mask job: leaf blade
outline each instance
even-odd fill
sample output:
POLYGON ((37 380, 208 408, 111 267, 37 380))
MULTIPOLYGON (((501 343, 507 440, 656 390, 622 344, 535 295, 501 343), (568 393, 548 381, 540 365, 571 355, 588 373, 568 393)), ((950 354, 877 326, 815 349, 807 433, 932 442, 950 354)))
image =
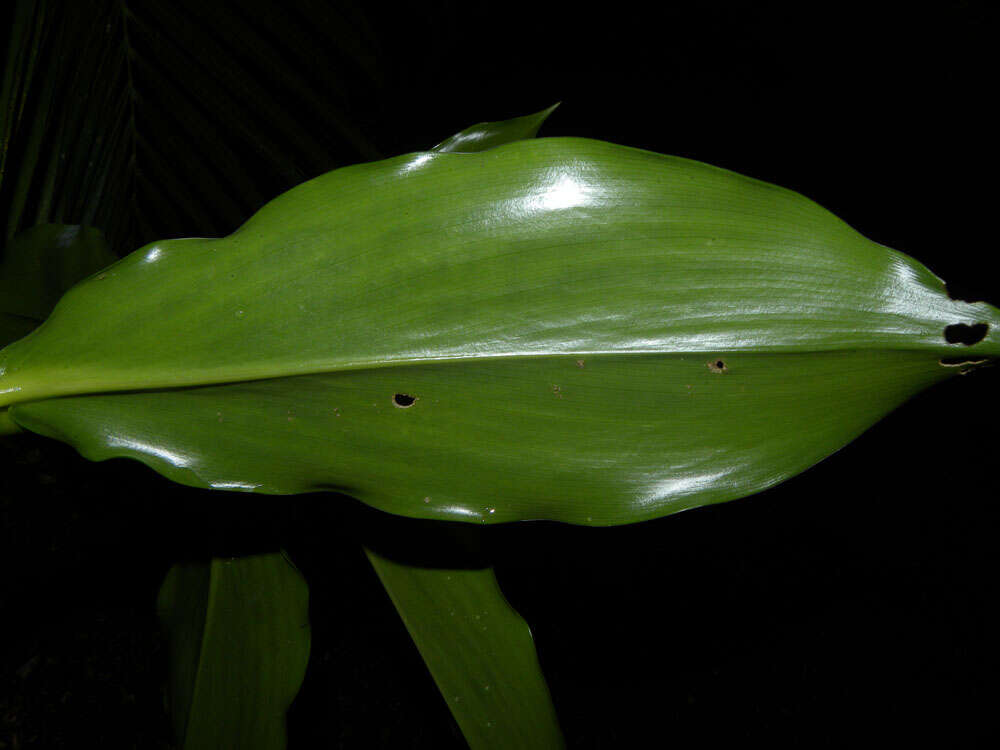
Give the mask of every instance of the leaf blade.
POLYGON ((46 318, 63 294, 78 283, 116 261, 102 233, 95 228, 70 225, 42 224, 20 234, 9 244, 0 263, 0 313, 27 318, 39 323, 46 318))
POLYGON ((226 559, 214 558, 208 563, 190 563, 171 567, 158 596, 158 613, 169 637, 171 651, 170 712, 179 746, 185 750, 216 748, 244 748, 270 750, 286 747, 285 714, 304 677, 309 650, 308 611, 308 589, 302 577, 282 552, 226 559))
POLYGON ((530 628, 506 600, 491 568, 445 568, 408 565, 365 547, 367 555, 424 660, 472 750, 513 747, 546 750, 565 746, 549 692, 539 665, 530 628))
POLYGON ((1000 310, 950 299, 941 280, 913 259, 871 242, 802 195, 703 164, 588 140, 558 138, 516 142, 477 153, 421 153, 338 170, 280 196, 227 239, 158 242, 120 262, 104 279, 76 287, 35 335, 0 352, 0 404, 14 404, 11 417, 29 429, 70 441, 90 458, 135 457, 178 481, 198 486, 278 493, 337 489, 394 514, 482 523, 541 518, 596 525, 632 522, 760 491, 831 454, 913 393, 958 372, 938 360, 953 355, 1000 358, 1000 310), (969 346, 948 342, 945 327, 956 324, 984 328, 982 340, 969 346))
MULTIPOLYGON (((667 352, 761 351, 782 352, 905 348, 946 356, 957 353, 1000 355, 1000 325, 975 347, 959 348, 944 342, 944 326, 998 320, 994 307, 950 300, 941 281, 913 259, 867 240, 821 207, 794 193, 700 163, 586 140, 557 138, 521 141, 480 153, 424 153, 336 170, 277 197, 231 236, 218 240, 185 239, 154 243, 123 260, 102 284, 83 285, 61 303, 33 343, 33 384, 21 396, 36 398, 73 393, 196 385, 428 362, 540 356, 667 352), (50 378, 40 355, 41 342, 50 353, 59 347, 59 369, 70 369, 73 377, 50 378), (227 343, 246 329, 255 337, 253 350, 227 343), (115 341, 100 340, 95 331, 120 329, 115 341), (335 332, 336 346, 315 333, 319 328, 335 332), (102 321, 95 330, 82 329, 78 320, 102 321), (139 330, 124 323, 137 318, 149 323, 139 330), (208 293, 223 283, 225 294, 208 293), (156 330, 156 347, 146 345, 156 330)), ((21 355, 12 347, 0 356, 13 363, 21 355)))
POLYGON ((13 418, 26 429, 70 442, 92 461, 124 456, 136 458, 173 480, 193 486, 283 494, 335 489, 387 512, 416 517, 487 524, 541 518, 588 525, 628 523, 750 494, 802 471, 853 438, 916 391, 956 374, 921 353, 834 352, 814 355, 706 355, 586 357, 582 368, 575 357, 385 368, 209 387, 45 400, 12 406, 13 418), (400 391, 417 397, 409 408, 395 407, 392 397, 400 391), (720 375, 707 367, 718 356, 724 357, 730 370, 720 375))

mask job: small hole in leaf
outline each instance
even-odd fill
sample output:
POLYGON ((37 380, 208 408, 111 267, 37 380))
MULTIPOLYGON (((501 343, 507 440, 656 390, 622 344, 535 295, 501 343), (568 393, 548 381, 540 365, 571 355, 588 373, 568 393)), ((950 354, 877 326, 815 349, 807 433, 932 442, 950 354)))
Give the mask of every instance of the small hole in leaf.
POLYGON ((723 360, 719 359, 717 360, 709 361, 707 364, 709 370, 715 373, 725 373, 728 369, 726 364, 723 360))
POLYGON ((969 346, 979 343, 984 339, 988 331, 988 326, 984 323, 978 323, 973 325, 961 324, 955 324, 947 326, 944 330, 944 336, 946 341, 951 344, 961 344, 969 346))
POLYGON ((394 405, 400 408, 407 408, 413 405, 416 399, 415 397, 407 394, 397 393, 393 397, 393 401, 394 405))

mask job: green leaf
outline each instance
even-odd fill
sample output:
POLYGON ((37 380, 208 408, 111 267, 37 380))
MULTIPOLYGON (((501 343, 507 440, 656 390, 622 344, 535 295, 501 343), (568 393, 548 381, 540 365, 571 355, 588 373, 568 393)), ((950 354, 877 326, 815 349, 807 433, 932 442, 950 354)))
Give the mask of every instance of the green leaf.
POLYGON ((471 748, 519 748, 540 750, 563 747, 564 743, 550 695, 537 658, 530 628, 504 597, 491 567, 426 567, 405 563, 366 548, 366 553, 393 602, 471 748))
MULTIPOLYGON (((100 232, 93 228, 74 226, 42 225, 23 233, 10 242, 0 257, 0 347, 25 336, 37 327, 49 313, 63 293, 79 281, 115 260, 100 232)), ((0 409, 0 436, 21 432, 6 409, 0 409)))
MULTIPOLYGON (((527 624, 504 598, 492 569, 482 563, 479 531, 451 527, 445 530, 447 537, 430 540, 440 554, 442 546, 464 567, 423 564, 365 549, 367 555, 441 691, 471 748, 550 748, 563 746, 561 732, 527 624)), ((526 137, 533 137, 553 107, 537 115, 471 126, 438 146, 436 150, 482 150, 526 137)), ((390 525, 375 525, 376 541, 398 553, 398 538, 392 535, 390 525)))
POLYGON ((209 563, 187 563, 172 567, 161 588, 158 601, 159 615, 168 636, 171 651, 168 706, 179 748, 215 750, 269 750, 286 747, 285 715, 304 678, 310 647, 308 619, 308 589, 305 580, 283 552, 234 558, 215 558, 209 563))
MULTIPOLYGON (((102 234, 94 228, 74 226, 42 225, 23 233, 10 242, 0 258, 0 347, 25 336, 37 327, 51 311, 62 294, 78 282, 116 260, 109 250, 102 234)), ((21 432, 6 409, 0 409, 0 436, 21 432)))
POLYGON ((24 335, 44 320, 64 293, 77 283, 116 261, 102 233, 96 228, 48 224, 35 227, 20 234, 9 243, 0 259, 0 344, 4 345, 24 335))
POLYGON ((486 150, 518 140, 534 138, 541 126, 561 103, 557 103, 543 110, 529 115, 493 122, 484 122, 471 126, 448 138, 430 150, 439 152, 477 152, 486 150))
POLYGON ((70 442, 91 459, 132 456, 180 483, 283 494, 335 488, 394 514, 485 523, 542 518, 594 525, 632 522, 755 493, 803 470, 842 446, 913 394, 962 370, 940 359, 1000 357, 1000 310, 950 299, 941 280, 912 258, 869 241, 820 206, 790 191, 701 163, 585 139, 555 138, 520 141, 479 153, 421 153, 340 169, 276 198, 227 239, 154 242, 69 293, 38 332, 0 352, 0 401, 22 427, 70 442), (948 325, 982 338, 972 345, 948 342, 948 325))

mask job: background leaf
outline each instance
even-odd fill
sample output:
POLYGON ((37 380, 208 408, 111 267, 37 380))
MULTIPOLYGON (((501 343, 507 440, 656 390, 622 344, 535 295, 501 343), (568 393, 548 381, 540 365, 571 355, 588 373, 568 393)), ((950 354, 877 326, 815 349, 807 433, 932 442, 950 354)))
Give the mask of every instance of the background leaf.
POLYGON ((248 8, 184 0, 179 2, 91 0, 70 3, 18 0, 14 6, 3 89, 3 160, 0 164, 0 195, 6 239, 38 223, 77 223, 102 227, 118 255, 162 237, 223 234, 233 230, 272 194, 341 164, 378 156, 358 111, 370 111, 381 77, 375 42, 363 19, 349 3, 302 2, 279 10, 277 5, 248 8))
POLYGON ((6 410, 0 410, 0 436, 8 434, 16 433, 21 431, 17 424, 11 420, 6 410))
MULTIPOLYGON (((78 282, 108 266, 116 260, 99 230, 91 227, 52 225, 37 226, 20 234, 9 243, 0 261, 0 326, 28 325, 32 328, 43 322, 62 295, 78 282)), ((0 339, 5 344, 21 336, 0 339)))
POLYGON ((431 150, 441 152, 479 152, 518 140, 534 138, 540 127, 559 105, 557 103, 539 112, 502 121, 478 123, 467 128, 437 144, 431 150))
MULTIPOLYGON (((471 749, 489 748, 534 748, 548 750, 564 745, 552 700, 537 658, 530 628, 504 597, 492 569, 479 564, 472 567, 425 566, 392 558, 366 547, 366 553, 421 654, 471 749)), ((471 529, 457 529, 454 533, 467 536, 471 529)))
POLYGON ((282 552, 174 566, 161 587, 158 604, 160 617, 168 633, 171 652, 169 692, 169 710, 179 747, 185 750, 269 750, 286 747, 285 715, 302 682, 309 654, 308 589, 304 579, 282 552))
MULTIPOLYGON (((72 286, 115 260, 101 232, 95 229, 77 226, 41 225, 23 233, 10 242, 0 260, 0 348, 27 335, 46 318, 60 297, 72 286)), ((0 409, 0 435, 21 431, 10 418, 6 409, 0 409)))

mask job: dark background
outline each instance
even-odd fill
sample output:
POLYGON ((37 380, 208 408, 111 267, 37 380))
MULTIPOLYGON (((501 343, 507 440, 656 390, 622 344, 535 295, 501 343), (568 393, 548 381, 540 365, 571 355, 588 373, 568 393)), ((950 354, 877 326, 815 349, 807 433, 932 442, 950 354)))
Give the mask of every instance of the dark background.
MULTIPOLYGON (((836 747, 866 741, 939 741, 965 747, 996 738, 996 537, 1000 527, 995 471, 998 373, 994 370, 957 378, 917 397, 849 446, 799 477, 754 497, 630 527, 596 530, 536 522, 491 529, 486 533, 505 592, 531 625, 570 747, 706 746, 757 739, 775 746, 836 747)), ((403 8, 361 8, 377 69, 374 85, 351 93, 351 115, 386 155, 425 148, 473 122, 508 118, 563 101, 540 134, 590 137, 696 158, 795 189, 824 205, 866 235, 918 258, 947 281, 954 295, 1000 304, 996 230, 996 9, 990 2, 905 4, 779 3, 704 3, 698 11, 617 3, 599 6, 416 4, 403 8)), ((160 695, 167 659, 152 608, 165 569, 178 558, 285 546, 311 582, 313 645, 309 674, 290 716, 291 747, 462 747, 461 736, 359 547, 359 529, 384 522, 352 500, 330 496, 262 499, 181 489, 128 461, 91 465, 65 447, 31 437, 0 443, 0 528, 3 533, 1 747, 158 747, 168 735, 160 695)), ((423 523, 392 522, 396 533, 433 546, 433 531, 423 523)), ((244 15, 275 8, 274 3, 243 3, 244 15)))

